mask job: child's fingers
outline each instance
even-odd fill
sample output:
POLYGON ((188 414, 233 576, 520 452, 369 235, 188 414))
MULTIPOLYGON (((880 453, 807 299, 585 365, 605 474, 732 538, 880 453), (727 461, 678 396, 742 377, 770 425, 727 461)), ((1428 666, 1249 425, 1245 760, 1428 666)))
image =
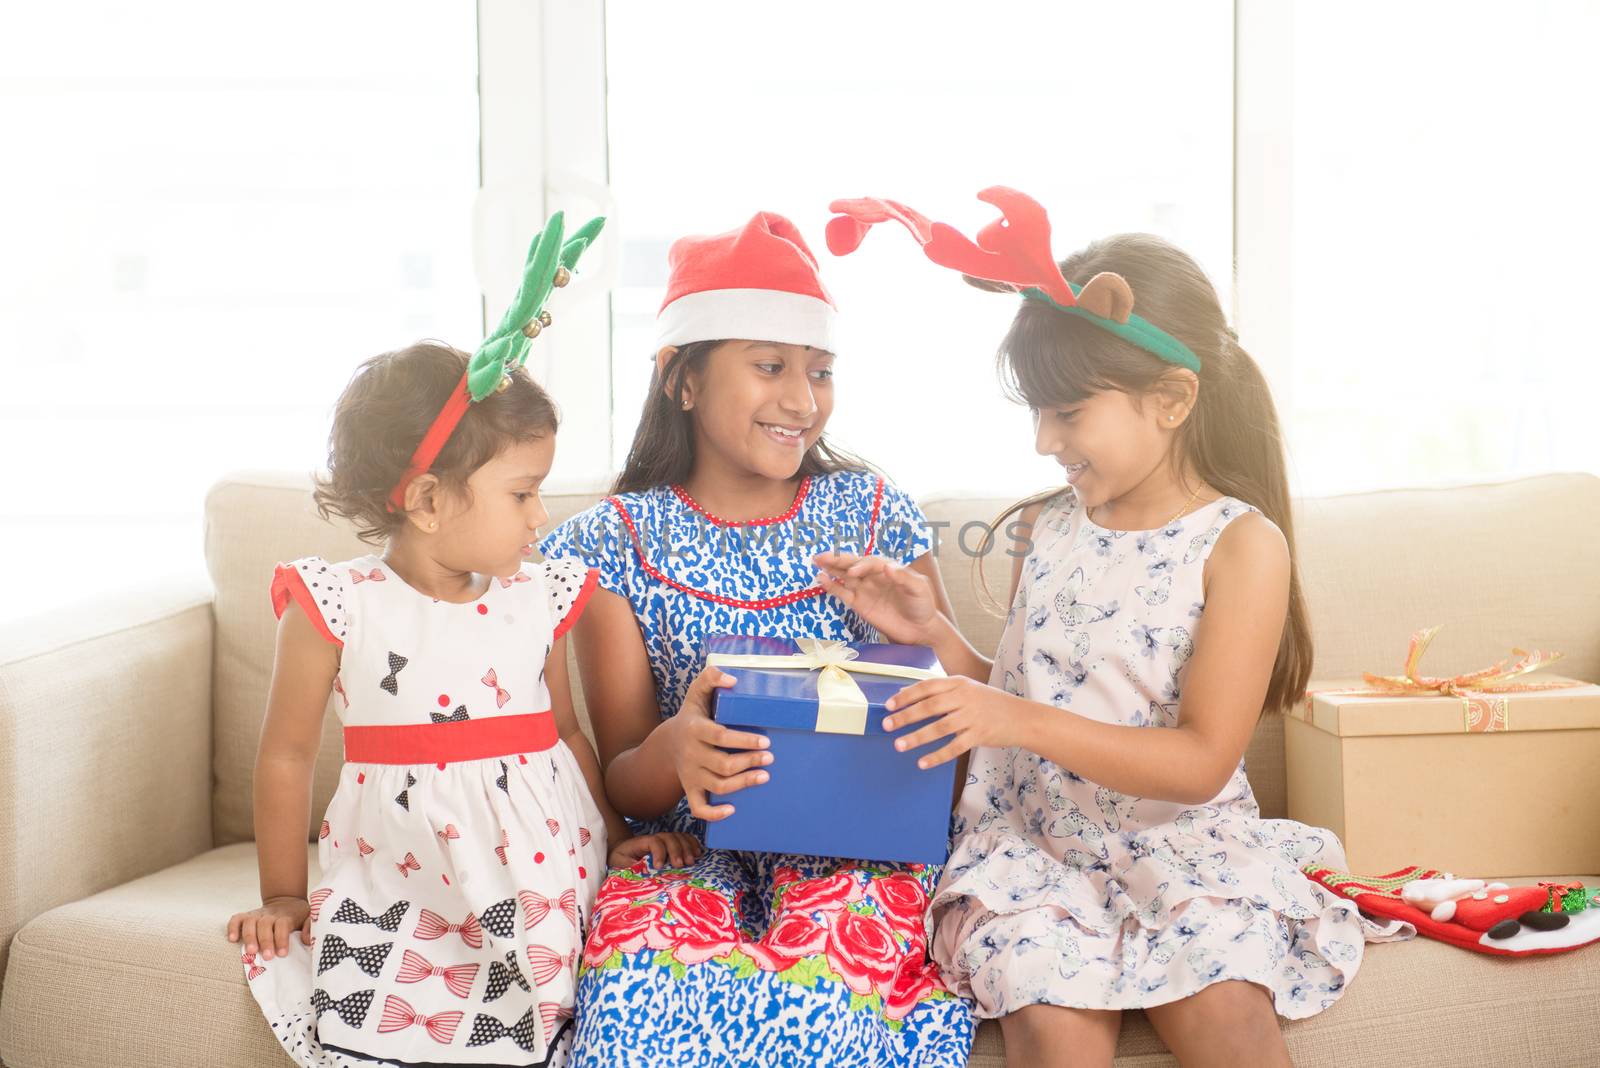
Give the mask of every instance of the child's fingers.
POLYGON ((772 753, 761 750, 748 750, 732 753, 725 753, 715 749, 704 766, 712 773, 722 777, 732 777, 748 770, 766 766, 772 762, 772 753))
POLYGON ((706 726, 697 728, 697 732, 708 745, 726 749, 765 750, 769 748, 771 743, 768 737, 753 732, 737 731, 711 721, 706 726))
POLYGON ((275 922, 275 939, 279 955, 287 955, 290 934, 295 926, 288 917, 279 917, 275 922))
POLYGON ((846 569, 846 575, 851 579, 860 579, 879 574, 889 574, 892 578, 895 568, 886 558, 872 556, 860 558, 846 569))
POLYGON ((732 687, 736 681, 735 677, 730 675, 713 665, 707 665, 692 682, 682 702, 681 709, 694 709, 707 718, 710 714, 711 693, 714 689, 732 687))
POLYGON ((257 927, 258 917, 248 914, 242 918, 240 937, 244 944, 244 950, 248 953, 256 953, 260 950, 257 935, 257 927))
POLYGON ((687 846, 688 839, 678 834, 668 834, 667 839, 667 848, 671 866, 675 868, 685 867, 693 858, 687 846))
POLYGON ((698 788, 685 788, 685 796, 690 814, 696 818, 704 819, 711 810, 705 790, 698 788))
POLYGON ((853 607, 856 597, 856 593, 841 581, 825 571, 818 570, 817 575, 818 585, 831 596, 838 600, 847 607, 853 607))
POLYGON ((767 771, 757 769, 733 776, 713 779, 710 785, 711 791, 725 795, 767 782, 769 778, 767 771))
POLYGON ((730 805, 711 806, 707 797, 707 792, 703 789, 695 788, 686 791, 686 796, 691 814, 698 818, 711 822, 715 822, 726 818, 734 812, 734 807, 730 805))
POLYGON ((691 836, 673 832, 670 836, 675 848, 675 858, 674 866, 679 867, 687 866, 703 852, 700 842, 691 836))
POLYGON ((901 567, 892 572, 890 576, 894 585, 903 592, 911 594, 918 594, 928 591, 928 581, 925 577, 906 567, 901 567))
POLYGON ((312 921, 309 914, 301 927, 300 933, 303 944, 307 946, 312 945, 312 921))
POLYGON ((934 695, 913 705, 901 708, 892 715, 885 717, 883 724, 885 731, 894 731, 947 713, 960 706, 953 697, 944 695, 934 695))
POLYGON ((236 914, 229 919, 226 930, 227 939, 231 942, 237 942, 239 939, 239 934, 242 923, 242 915, 236 914))
POLYGON ((708 696, 712 689, 729 687, 735 684, 736 678, 715 665, 707 664, 691 683, 690 693, 698 692, 702 697, 708 696))
POLYGON ((918 768, 924 770, 932 768, 956 758, 968 751, 971 747, 963 734, 958 734, 951 742, 931 753, 925 755, 918 760, 918 768))
POLYGON ((960 680, 946 677, 925 680, 911 685, 898 692, 886 702, 885 707, 892 712, 902 709, 933 696, 947 692, 959 686, 960 680))
POLYGON ((953 734, 960 729, 958 724, 952 722, 952 717, 946 715, 918 729, 895 739, 895 749, 903 752, 916 749, 953 734))
POLYGON ((847 570, 862 558, 857 555, 846 552, 826 551, 814 555, 812 561, 816 566, 835 572, 847 570))

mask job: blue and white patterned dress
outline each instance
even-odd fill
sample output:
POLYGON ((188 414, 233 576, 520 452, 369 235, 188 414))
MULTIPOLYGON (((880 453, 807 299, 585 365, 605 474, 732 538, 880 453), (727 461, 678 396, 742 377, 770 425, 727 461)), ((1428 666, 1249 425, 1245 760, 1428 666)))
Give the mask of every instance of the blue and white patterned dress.
MULTIPOLYGON (((938 870, 893 864, 867 865, 821 858, 711 850, 686 870, 611 872, 597 903, 580 977, 576 1065, 965 1065, 972 1042, 971 1009, 945 989, 926 954, 925 909, 938 870)), ((664 486, 614 497, 570 520, 540 542, 545 556, 577 556, 599 571, 601 587, 629 600, 643 636, 663 717, 674 714, 703 663, 704 638, 721 633, 876 641, 877 631, 815 586, 814 553, 826 549, 879 554, 907 564, 930 549, 926 519, 909 496, 870 472, 849 472, 805 479, 786 514, 736 525, 709 517, 681 488, 664 486)), ((667 817, 635 825, 639 832, 668 829, 704 835, 682 801, 667 817)))
MULTIPOLYGON (((1142 1008, 1176 1001, 1221 980, 1248 980, 1272 992, 1278 1014, 1292 1019, 1313 1015, 1334 1003, 1361 963, 1364 939, 1397 932, 1362 919, 1352 904, 1309 882, 1299 868, 1317 862, 1343 871, 1343 848, 1333 833, 1286 820, 1261 820, 1242 760, 1220 793, 1206 804, 1193 806, 1125 795, 1095 784, 1025 749, 975 749, 955 822, 956 843, 933 902, 934 956, 952 988, 975 999, 979 1017, 999 1017, 1036 1003, 1092 1009, 1142 1008)), ((1043 506, 990 678, 1004 691, 1108 723, 1156 730, 1176 726, 1184 676, 1204 611, 1204 566, 1225 527, 1254 508, 1226 496, 1157 531, 1114 531, 1092 523, 1070 490, 1043 506)))

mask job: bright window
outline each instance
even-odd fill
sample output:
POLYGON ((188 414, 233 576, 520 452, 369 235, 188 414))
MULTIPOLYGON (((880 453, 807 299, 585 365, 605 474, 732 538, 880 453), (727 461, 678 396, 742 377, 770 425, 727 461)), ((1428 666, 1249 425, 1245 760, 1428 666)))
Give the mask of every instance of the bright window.
POLYGON ((1437 6, 1363 3, 1295 6, 1293 20, 1292 157, 1292 337, 1286 374, 1277 375, 1299 487, 1315 493, 1490 479, 1557 470, 1600 471, 1594 397, 1600 393, 1600 341, 1588 320, 1598 281, 1594 250, 1600 243, 1600 143, 1592 131, 1600 81, 1592 50, 1600 35, 1600 9, 1591 3, 1455 4, 1443 18, 1437 6))
MULTIPOLYGON (((200 512, 205 489, 223 473, 242 466, 312 470, 322 462, 331 405, 360 358, 429 335, 469 346, 482 334, 480 300, 472 263, 470 212, 478 183, 476 22, 472 6, 414 1, 276 4, 245 18, 237 7, 193 0, 138 6, 100 0, 31 5, 0 34, 0 137, 8 158, 0 184, 0 226, 9 253, 0 260, 0 449, 7 458, 8 489, 0 513, 8 559, 107 561, 145 575, 201 565, 200 512)), ((18 617, 105 584, 64 582, 60 567, 12 569, 0 613, 18 617)))
POLYGON ((620 280, 613 301, 614 460, 621 465, 649 380, 654 318, 665 286, 667 247, 677 235, 731 230, 759 210, 777 210, 797 222, 818 256, 841 313, 837 405, 830 437, 878 465, 912 491, 1025 492, 1059 479, 1059 467, 1034 455, 1028 415, 1000 397, 992 353, 1014 309, 1014 300, 970 290, 954 273, 928 264, 905 233, 875 233, 849 258, 831 258, 821 242, 828 201, 845 196, 886 195, 972 233, 994 216, 973 194, 991 184, 1010 184, 1039 198, 1051 210, 1058 256, 1107 233, 1141 229, 1166 235, 1196 255, 1229 298, 1232 256, 1232 6, 1171 1, 1137 6, 921 4, 909 19, 866 5, 828 0, 798 8, 722 1, 697 4, 691 21, 677 7, 638 0, 609 0, 606 16, 611 185, 624 238, 620 280))
POLYGON ((924 3, 907 19, 876 6, 825 0, 799 8, 709 0, 684 9, 640 0, 559 3, 291 2, 260 11, 188 0, 139 7, 99 0, 67 0, 8 11, 0 28, 0 234, 0 449, 9 459, 0 540, 10 559, 134 561, 113 576, 51 567, 14 569, 0 617, 16 617, 150 574, 200 567, 200 507, 206 487, 231 468, 316 468, 333 399, 361 357, 429 335, 469 347, 481 334, 483 300, 503 306, 529 229, 553 207, 612 216, 583 293, 568 292, 532 362, 567 412, 558 482, 594 485, 625 456, 644 396, 668 244, 679 235, 729 230, 762 208, 789 214, 811 240, 842 313, 834 437, 916 492, 1021 493, 1059 479, 1057 468, 1032 454, 1029 419, 999 394, 992 356, 1015 302, 967 288, 897 233, 874 233, 857 255, 835 260, 821 244, 829 199, 889 195, 971 233, 993 216, 973 195, 986 184, 1015 184, 1051 208, 1058 255, 1111 231, 1154 230, 1193 252, 1239 314, 1244 341, 1271 376, 1287 428, 1294 489, 1309 494, 1600 468, 1591 397, 1600 391, 1600 348, 1584 321, 1600 235, 1600 142, 1582 132, 1600 77, 1586 50, 1600 35, 1600 9, 1572 2, 1455 5, 1450 16, 1367 0, 1338 7, 1166 0, 1138 5, 924 3))

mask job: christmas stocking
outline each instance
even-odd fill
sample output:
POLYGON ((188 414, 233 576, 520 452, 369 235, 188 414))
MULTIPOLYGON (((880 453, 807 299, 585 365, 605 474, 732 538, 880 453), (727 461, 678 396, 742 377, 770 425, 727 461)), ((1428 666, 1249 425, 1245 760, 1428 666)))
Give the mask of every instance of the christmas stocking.
POLYGON ((1424 935, 1481 953, 1516 956, 1563 952, 1600 940, 1600 891, 1587 890, 1580 884, 1539 883, 1535 886, 1512 887, 1507 884, 1455 878, 1449 873, 1412 866, 1383 876, 1361 876, 1310 865, 1304 870, 1307 877, 1327 889, 1353 901, 1367 915, 1410 922, 1424 935))

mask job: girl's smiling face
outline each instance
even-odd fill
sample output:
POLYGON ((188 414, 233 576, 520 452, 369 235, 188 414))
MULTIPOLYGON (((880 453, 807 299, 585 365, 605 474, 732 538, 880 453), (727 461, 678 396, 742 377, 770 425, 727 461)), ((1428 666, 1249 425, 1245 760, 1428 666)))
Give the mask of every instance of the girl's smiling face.
POLYGON ((832 378, 834 357, 830 352, 806 346, 759 341, 729 340, 714 348, 700 373, 690 375, 684 386, 684 401, 693 409, 697 450, 711 450, 730 464, 766 478, 784 480, 794 478, 806 453, 822 436, 834 402, 832 378))
POLYGON ((1036 452, 1055 458, 1062 466, 1067 480, 1084 506, 1091 509, 1118 499, 1147 480, 1166 458, 1170 445, 1169 423, 1165 422, 1164 407, 1152 397, 1138 398, 1118 390, 1102 390, 1073 405, 1033 410, 1036 452))
POLYGON ((548 434, 509 446, 468 476, 465 493, 446 493, 441 511, 435 559, 455 570, 504 577, 514 575, 534 549, 538 528, 549 519, 539 491, 552 466, 555 447, 555 434, 548 434))

